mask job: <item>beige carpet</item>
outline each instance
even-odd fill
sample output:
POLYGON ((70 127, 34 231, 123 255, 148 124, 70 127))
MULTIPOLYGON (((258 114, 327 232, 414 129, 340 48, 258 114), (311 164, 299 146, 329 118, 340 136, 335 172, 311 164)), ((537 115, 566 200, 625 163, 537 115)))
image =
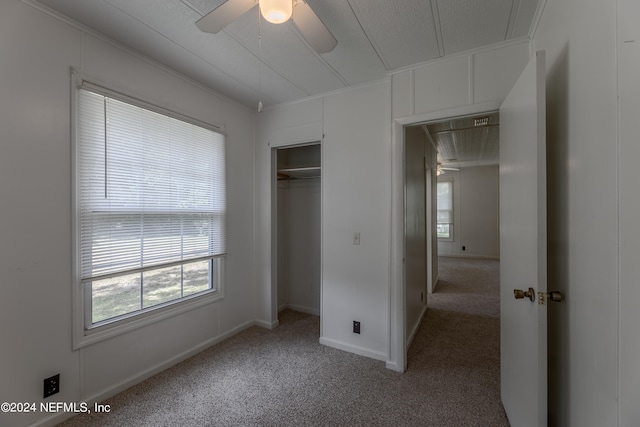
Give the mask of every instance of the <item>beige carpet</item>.
POLYGON ((441 281, 436 293, 429 295, 429 308, 408 355, 408 372, 401 374, 385 369, 384 363, 319 345, 319 318, 287 310, 280 314, 281 326, 271 331, 253 327, 107 400, 112 413, 80 415, 62 424, 68 426, 398 426, 509 426, 500 402, 499 379, 498 263, 493 261, 441 259, 441 281))

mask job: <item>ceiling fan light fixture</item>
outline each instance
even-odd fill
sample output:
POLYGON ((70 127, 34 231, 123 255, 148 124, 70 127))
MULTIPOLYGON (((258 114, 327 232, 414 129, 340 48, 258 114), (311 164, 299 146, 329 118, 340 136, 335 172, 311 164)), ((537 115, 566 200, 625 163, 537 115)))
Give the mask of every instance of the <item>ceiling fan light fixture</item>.
POLYGON ((291 18, 293 9, 293 0, 259 0, 259 8, 264 19, 271 23, 278 24, 286 22, 291 18))

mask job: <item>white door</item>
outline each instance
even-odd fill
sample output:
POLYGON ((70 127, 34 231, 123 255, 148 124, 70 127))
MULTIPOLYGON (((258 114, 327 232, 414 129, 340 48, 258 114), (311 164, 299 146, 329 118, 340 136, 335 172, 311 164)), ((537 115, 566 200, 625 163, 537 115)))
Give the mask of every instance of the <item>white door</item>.
POLYGON ((536 53, 519 78, 500 108, 500 242, 501 262, 500 276, 501 336, 501 389, 502 401, 511 425, 515 427, 547 426, 547 306, 538 303, 538 293, 547 294, 547 246, 545 102, 545 56, 542 50, 536 53), (525 291, 524 298, 516 299, 514 289, 525 291), (528 298, 530 287, 533 301, 528 298))

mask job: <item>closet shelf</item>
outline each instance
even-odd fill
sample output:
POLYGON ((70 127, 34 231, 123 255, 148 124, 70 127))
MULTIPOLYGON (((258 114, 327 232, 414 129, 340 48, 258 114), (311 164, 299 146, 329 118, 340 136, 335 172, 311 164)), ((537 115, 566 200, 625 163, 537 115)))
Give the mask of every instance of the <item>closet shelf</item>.
POLYGON ((294 168, 278 169, 278 179, 303 179, 316 178, 321 176, 321 167, 303 167, 299 168, 294 168))

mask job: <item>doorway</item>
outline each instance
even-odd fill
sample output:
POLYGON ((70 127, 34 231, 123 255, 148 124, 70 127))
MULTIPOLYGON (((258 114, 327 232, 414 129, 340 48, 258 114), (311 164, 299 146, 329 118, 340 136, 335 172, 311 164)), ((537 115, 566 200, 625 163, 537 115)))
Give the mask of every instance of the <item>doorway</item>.
POLYGON ((462 115, 454 115, 405 125, 403 129, 404 147, 404 210, 404 302, 405 342, 408 349, 425 315, 429 296, 437 287, 439 277, 437 257, 442 256, 499 260, 499 179, 498 166, 499 114, 494 110, 462 115), (410 235, 415 225, 415 204, 425 203, 423 222, 426 226, 422 264, 418 266, 412 261, 413 255, 417 253, 413 243, 416 237, 410 235), (419 155, 424 155, 424 184, 422 193, 409 190, 416 185, 410 175, 415 173, 411 158, 419 155), (416 284, 415 272, 418 268, 426 271, 422 284, 416 284), (446 189, 448 200, 437 205, 441 188, 446 189), (423 312, 416 317, 416 307, 419 303, 423 305, 423 312), (424 154, 419 154, 415 144, 420 144, 424 154), (419 288, 426 290, 424 296, 415 292, 419 288))
POLYGON ((321 255, 321 145, 317 142, 292 146, 273 148, 273 213, 275 219, 273 233, 275 244, 273 264, 275 268, 277 302, 278 312, 288 309, 320 316, 321 255))

